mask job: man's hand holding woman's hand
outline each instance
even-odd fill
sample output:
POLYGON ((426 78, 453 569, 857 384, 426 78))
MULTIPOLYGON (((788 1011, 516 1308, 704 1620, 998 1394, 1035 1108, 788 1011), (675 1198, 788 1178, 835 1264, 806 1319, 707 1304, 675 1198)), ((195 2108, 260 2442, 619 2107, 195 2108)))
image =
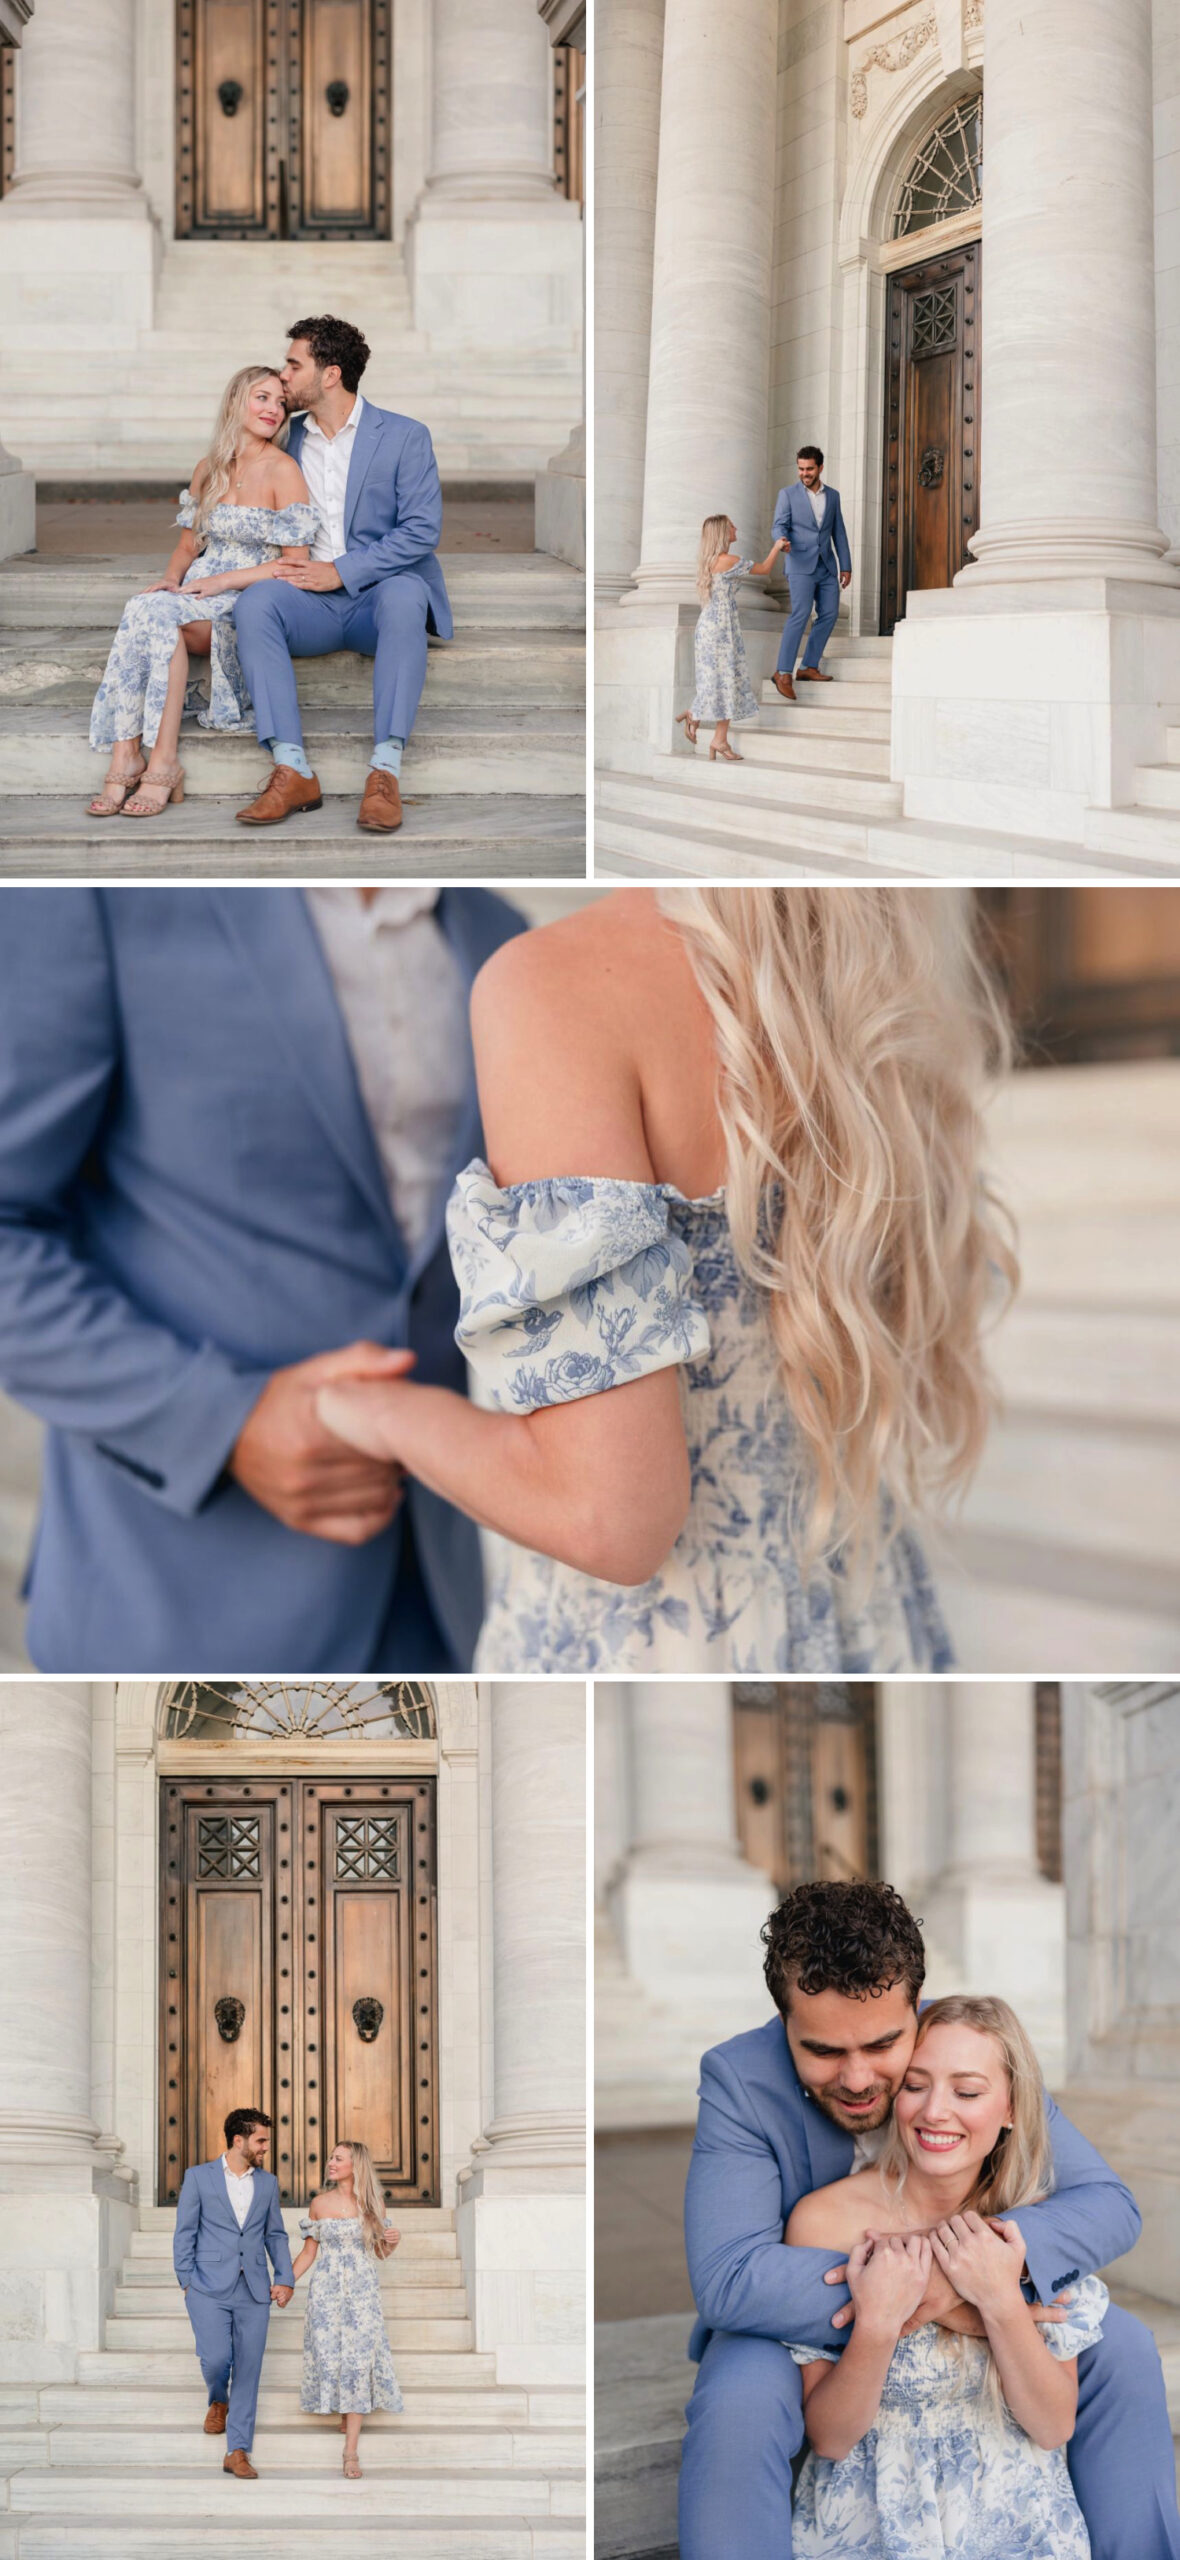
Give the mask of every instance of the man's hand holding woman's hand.
POLYGON ((962 2300, 974 2304, 984 2318, 1010 2313, 1023 2302, 1020 2287, 1025 2260, 1025 2243, 1016 2223, 984 2220, 973 2210, 951 2216, 930 2233, 931 2245, 938 2264, 962 2300))
POLYGON ((270 2298, 280 2307, 286 2307, 293 2295, 294 2287, 283 2284, 275 2283, 270 2287, 270 2298))
MULTIPOLYGON (((951 2258, 944 2240, 941 2260, 931 2233, 932 2251, 927 2284, 921 2299, 903 2324, 903 2335, 932 2322, 955 2333, 983 2337, 987 2333, 982 2311, 973 2295, 959 2289, 950 2272, 951 2258)), ((1015 2265, 1014 2276, 1009 2269, 1009 2278, 1018 2293, 1024 2262, 1024 2244, 1016 2223, 1002 2225, 1006 2238, 1005 2246, 1015 2265)), ((1068 2295, 1053 2303, 1027 2305, 1031 2318, 1040 2326, 1057 2324, 1068 2318, 1068 2295)), ((833 2328, 842 2330, 852 2323, 856 2315, 855 2296, 853 2302, 840 2307, 831 2319, 833 2328)), ((840 2265, 825 2272, 824 2282, 832 2285, 849 2282, 849 2265, 840 2265)), ((964 2261, 964 2271, 970 2279, 970 2262, 964 2261)), ((979 2222, 979 2216, 954 2218, 979 2222)), ((868 2232, 867 2241, 879 2236, 868 2232)), ((939 2226, 945 2232, 951 2225, 939 2226)))
POLYGON ((922 2299, 929 2280, 932 2263, 931 2241, 926 2235, 918 2234, 865 2235, 849 2255, 847 2276, 858 2333, 896 2339, 922 2299))
POLYGON ((333 1382, 390 1382, 414 1367, 414 1353, 361 1341, 273 1372, 245 1423, 228 1461, 228 1473, 265 1509, 293 1530, 345 1545, 362 1545, 391 1525, 402 1495, 403 1471, 388 1455, 372 1455, 342 1439, 324 1420, 318 1399, 333 1382))

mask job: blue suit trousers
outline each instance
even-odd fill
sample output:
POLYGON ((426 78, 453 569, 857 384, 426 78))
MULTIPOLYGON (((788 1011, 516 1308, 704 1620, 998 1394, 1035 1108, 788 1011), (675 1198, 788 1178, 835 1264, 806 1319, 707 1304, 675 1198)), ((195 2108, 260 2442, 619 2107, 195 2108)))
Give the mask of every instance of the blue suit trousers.
MULTIPOLYGON (((765 2337, 714 2332, 705 2350, 689 2409, 681 2472, 679 2560, 791 2560, 792 2461, 804 2444, 801 2376, 786 2347, 765 2337)), ((1180 2560, 1180 2537, 1172 2440, 1160 2359, 1150 2332, 1135 2318, 1112 2305, 1105 2315, 1102 2339, 1078 2358, 1079 2390, 1076 2429, 1067 2451, 1074 2490, 1090 2533, 1093 2560, 1180 2560)))
POLYGON ((259 2303, 240 2274, 231 2294, 217 2297, 190 2285, 185 2298, 209 2401, 228 2403, 226 2451, 241 2450, 249 2454, 253 2440, 262 2363, 266 2346, 271 2305, 269 2298, 259 2303))
POLYGON ((805 570, 792 562, 789 571, 791 611, 784 628, 778 659, 779 672, 793 673, 801 643, 813 610, 816 617, 803 662, 808 667, 817 668, 838 617, 840 596, 839 572, 829 552, 828 559, 814 570, 805 570))
POLYGON ((426 675, 429 593, 424 581, 412 570, 383 577, 354 598, 345 590, 323 593, 305 592, 278 579, 261 581, 241 591, 234 613, 240 662, 254 708, 258 738, 303 745, 303 735, 293 659, 351 649, 374 659, 374 740, 379 743, 390 737, 409 739, 426 675))

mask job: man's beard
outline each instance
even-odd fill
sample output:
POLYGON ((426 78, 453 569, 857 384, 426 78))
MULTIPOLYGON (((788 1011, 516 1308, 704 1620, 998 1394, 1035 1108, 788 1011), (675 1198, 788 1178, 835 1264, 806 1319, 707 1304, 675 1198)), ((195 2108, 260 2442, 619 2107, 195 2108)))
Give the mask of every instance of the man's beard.
POLYGON ((892 2109, 893 2091, 885 2085, 879 2093, 879 2105, 868 2111, 849 2116, 841 2106, 837 2093, 829 2089, 812 2089, 811 2094, 818 2107, 843 2131, 855 2134, 876 2131, 887 2121, 892 2109))

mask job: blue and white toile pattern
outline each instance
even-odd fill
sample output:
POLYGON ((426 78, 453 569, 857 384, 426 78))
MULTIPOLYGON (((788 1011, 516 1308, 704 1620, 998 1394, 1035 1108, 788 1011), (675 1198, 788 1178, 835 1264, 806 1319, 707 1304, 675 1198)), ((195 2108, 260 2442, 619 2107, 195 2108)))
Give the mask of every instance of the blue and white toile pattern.
POLYGON ((749 719, 757 715, 759 704, 749 677, 738 607, 739 582, 752 571, 752 558, 739 560, 730 571, 714 573, 710 597, 700 613, 694 636, 695 690, 690 714, 696 720, 749 719))
MULTIPOLYGON (((212 510, 203 548, 190 567, 179 591, 159 590, 134 596, 126 604, 91 711, 90 748, 107 751, 116 741, 140 737, 149 749, 157 737, 178 630, 184 623, 211 622, 208 700, 198 673, 190 676, 184 712, 195 712, 200 726, 217 730, 254 728, 253 709, 240 666, 233 615, 237 590, 204 598, 185 595, 188 582, 276 560, 284 549, 313 544, 320 523, 317 509, 298 501, 280 510, 222 503, 212 510)), ((191 530, 197 503, 188 490, 180 492, 177 525, 191 530)))
MULTIPOLYGON (((835 2463, 808 2451, 797 2483, 792 2528, 794 2560, 1089 2560, 1091 2542, 1075 2497, 1064 2448, 1049 2451, 1035 2445, 1013 2417, 991 2381, 989 2355, 983 2340, 952 2336, 930 2323, 899 2340, 890 2363, 875 2424, 843 2460, 835 2463)), ((1060 2360, 1073 2358, 1098 2341, 1109 2296, 1099 2278, 1089 2276, 1075 2285, 1067 2321, 1041 2331, 1047 2351, 1060 2360)), ((793 2345, 789 2351, 800 2365, 836 2358, 815 2348, 793 2345)))
POLYGON ((320 2244, 310 2272, 304 2334, 301 2407, 307 2413, 368 2412, 380 2408, 400 2413, 404 2404, 393 2363, 382 2310, 377 2257, 365 2245, 359 2216, 313 2219, 309 2216, 300 2218, 300 2233, 320 2244))
POLYGON ((690 1517, 660 1573, 638 1588, 608 1584, 505 1541, 497 1541, 488 1610, 477 1659, 481 1671, 583 1674, 636 1671, 869 1673, 948 1669, 952 1654, 921 1548, 904 1527, 885 1533, 870 1586, 854 1592, 836 1557, 801 1573, 799 1525, 810 1485, 809 1465, 783 1391, 762 1297, 740 1270, 729 1234, 723 1193, 692 1201, 669 1185, 570 1176, 500 1188, 478 1159, 459 1176, 447 1212, 448 1238, 461 1299, 456 1338, 469 1361, 477 1400, 503 1411, 525 1413, 610 1389, 669 1366, 678 1366, 692 1481, 690 1517))

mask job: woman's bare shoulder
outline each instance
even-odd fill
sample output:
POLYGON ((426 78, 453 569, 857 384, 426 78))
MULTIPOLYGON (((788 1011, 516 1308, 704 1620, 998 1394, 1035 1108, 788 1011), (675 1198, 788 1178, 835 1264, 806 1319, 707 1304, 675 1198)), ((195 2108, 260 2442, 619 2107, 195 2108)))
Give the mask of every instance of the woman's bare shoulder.
POLYGON ((333 2190, 326 2189, 320 2191, 313 2197, 309 2206, 309 2216, 313 2219, 321 2219, 340 2218, 340 2206, 333 2190))
POLYGON ((290 454, 283 450, 272 452, 272 487, 279 505, 308 499, 307 486, 300 466, 290 454))
POLYGON ((191 493, 194 497, 199 497, 210 477, 212 465, 210 456, 206 455, 198 463, 194 471, 189 485, 191 493))
POLYGON ((844 2178, 800 2198, 787 2222, 786 2237, 794 2245, 836 2249, 850 2247, 873 2223, 873 2211, 877 2201, 875 2187, 870 2195, 864 2173, 844 2178))

